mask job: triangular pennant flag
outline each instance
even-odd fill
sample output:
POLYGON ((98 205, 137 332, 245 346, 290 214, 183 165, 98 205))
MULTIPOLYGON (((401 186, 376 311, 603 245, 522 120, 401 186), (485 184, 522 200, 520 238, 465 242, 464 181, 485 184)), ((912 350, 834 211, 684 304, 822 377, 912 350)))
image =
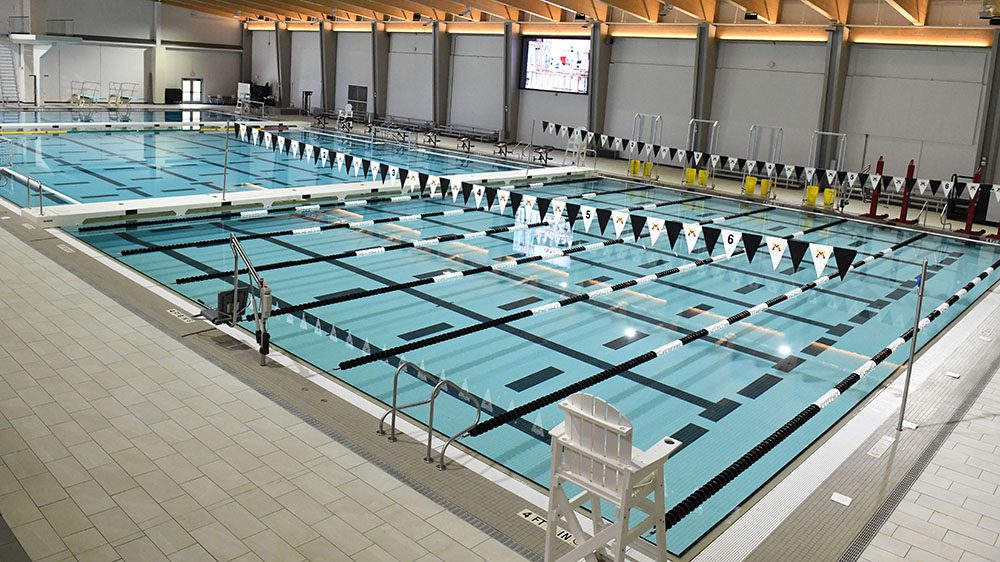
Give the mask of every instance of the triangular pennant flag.
MULTIPOLYGON (((559 132, 562 137, 566 138, 569 136, 570 128, 569 126, 562 126, 562 128, 559 132)), ((557 126, 558 130, 559 126, 557 126)))
POLYGON ((543 120, 542 119, 541 124, 543 131, 546 131, 548 128, 549 122, 545 120, 543 120))
POLYGON ((623 146, 622 140, 621 138, 611 137, 612 141, 612 148, 615 150, 622 150, 623 146))
POLYGON ((429 175, 422 172, 418 172, 418 184, 420 188, 420 192, 423 193, 427 186, 429 179, 429 175))
POLYGON ((755 172, 757 164, 755 160, 746 160, 744 166, 746 172, 751 174, 755 172))
POLYGON ((245 142, 247 139, 247 128, 246 124, 239 124, 237 131, 237 136, 240 140, 245 142))
POLYGON ((942 184, 941 180, 929 180, 929 186, 933 195, 936 195, 942 184))
POLYGON ((897 176, 892 178, 892 184, 894 188, 897 192, 900 192, 902 188, 905 183, 905 178, 897 176))
POLYGON ((783 171, 786 178, 791 178, 794 174, 795 176, 796 169, 795 171, 795 166, 785 164, 787 165, 783 165, 783 171))
POLYGON ((572 230, 579 215, 581 208, 578 204, 567 203, 566 206, 567 219, 572 230))
POLYGON ((869 179, 869 174, 863 173, 859 173, 858 175, 858 179, 859 183, 863 186, 867 184, 869 179))
POLYGON ((668 237, 668 239, 671 249, 673 249, 678 239, 683 227, 682 223, 675 221, 665 221, 665 227, 668 237))
POLYGON ((451 191, 452 179, 445 177, 441 177, 440 179, 441 193, 441 197, 444 198, 446 194, 451 191))
POLYGON ((389 169, 389 165, 381 162, 378 166, 378 176, 383 183, 385 182, 388 174, 389 169))
POLYGON ((584 206, 580 206, 580 212, 584 224, 585 232, 589 232, 596 210, 594 207, 584 206))
POLYGON ((453 198, 453 202, 457 202, 458 196, 462 191, 462 184, 452 183, 450 187, 450 191, 453 198))
MULTIPOLYGON (((648 218, 648 225, 650 237, 650 244, 655 245, 660 235, 664 229, 664 219, 656 218, 648 218)), ((635 228, 633 225, 633 231, 635 228)))
POLYGON ((628 144, 628 151, 629 153, 633 153, 636 151, 637 147, 637 142, 634 140, 630 140, 628 144))
POLYGON ((999 202, 1000 202, 1000 185, 993 185, 991 190, 994 195, 995 199, 999 202))
POLYGON ((772 269, 777 269, 778 266, 784 254, 787 247, 787 241, 781 238, 766 237, 766 241, 772 264, 772 269))
POLYGON ((772 162, 765 162, 764 165, 764 170, 767 176, 769 177, 774 175, 775 169, 775 164, 772 162))
POLYGON ((595 133, 593 132, 588 132, 586 136, 586 141, 588 144, 594 139, 595 135, 595 133))
POLYGON ((677 149, 672 147, 668 147, 668 155, 670 160, 674 160, 677 150, 677 149))
POLYGON ((616 210, 611 212, 612 223, 615 231, 616 238, 621 238, 625 225, 628 219, 629 213, 627 210, 616 210))
POLYGON ((870 184, 873 189, 877 189, 880 185, 883 177, 879 174, 871 174, 869 177, 870 184))
POLYGON ((538 207, 540 219, 545 222, 546 218, 547 213, 548 215, 548 210, 551 203, 551 199, 545 198, 537 198, 536 202, 538 207))
POLYGON ((278 138, 278 144, 277 142, 279 152, 287 152, 289 140, 284 137, 279 135, 278 138))
POLYGON ((727 258, 731 258, 736 248, 742 237, 742 232, 727 230, 722 230, 721 235, 724 247, 725 257, 727 258))
POLYGON ((441 184, 441 178, 434 176, 429 176, 428 183, 430 190, 430 196, 432 197, 436 196, 437 191, 441 184))
POLYGON ((737 158, 737 166, 740 171, 744 171, 747 170, 747 159, 741 158, 737 158))
POLYGON ((522 199, 522 204, 525 209, 527 215, 535 205, 537 197, 530 195, 525 195, 522 199))
POLYGON ((828 262, 832 256, 833 246, 811 243, 809 245, 809 251, 814 264, 817 277, 820 277, 828 262))
POLYGON ((301 159, 303 155, 301 148, 300 142, 294 139, 291 144, 290 154, 293 156, 296 156, 301 159))
POLYGON ((473 184, 466 182, 461 182, 460 190, 462 194, 464 203, 468 204, 469 197, 471 196, 473 189, 473 184))
POLYGON ((837 174, 836 170, 831 170, 827 169, 826 174, 827 186, 832 186, 836 180, 837 174))
POLYGON ((744 249, 749 263, 751 263, 761 245, 762 239, 761 235, 749 233, 744 233, 742 236, 744 249))
POLYGON ((846 176, 845 176, 847 183, 849 187, 853 187, 857 182, 858 178, 858 174, 855 172, 848 172, 846 176))
POLYGON ((792 239, 788 241, 789 251, 792 262, 793 270, 797 272, 804 257, 809 248, 809 244, 802 241, 792 239))
POLYGON ((656 152, 656 156, 660 161, 664 161, 671 157, 667 154, 669 154, 669 147, 663 146, 658 146, 656 152))
POLYGON ((485 189, 486 209, 489 210, 493 207, 496 200, 497 192, 497 188, 487 187, 485 189))
POLYGON ((608 142, 608 135, 602 134, 600 136, 600 142, 602 146, 607 146, 608 142))
POLYGON ((857 254, 857 250, 837 247, 833 249, 835 261, 836 261, 839 277, 843 280, 850 268, 857 254))
POLYGON ((351 170, 354 176, 358 176, 364 174, 367 176, 368 167, 363 159, 354 157, 349 155, 345 155, 345 162, 351 170))
POLYGON ((370 161, 368 172, 374 180, 377 176, 379 172, 380 167, 380 163, 374 161, 370 161))
POLYGON ((596 211, 598 221, 599 233, 603 235, 610 220, 612 214, 610 210, 602 208, 598 208, 596 211))
POLYGON ((636 242, 638 241, 641 236, 642 231, 644 227, 647 222, 647 218, 643 216, 632 214, 630 217, 633 235, 636 242))
POLYGON ((950 195, 954 185, 954 182, 950 181, 945 181, 940 184, 946 197, 950 195))
POLYGON ((694 167, 700 167, 703 154, 700 152, 694 151, 693 153, 693 157, 694 167))
POLYGON ((499 205, 499 211, 502 215, 504 211, 507 204, 511 198, 511 192, 506 190, 497 190, 498 201, 499 205))
POLYGON ((966 185, 969 195, 970 200, 975 198, 979 190, 980 184, 978 183, 968 183, 966 185))
MULTIPOLYGON (((321 148, 319 151, 319 157, 320 163, 322 167, 326 167, 329 160, 329 150, 325 148, 321 148)), ((341 161, 342 164, 342 158, 341 161)))
POLYGON ((348 173, 351 173, 356 176, 359 172, 358 170, 361 164, 359 159, 357 159, 350 155, 346 155, 342 153, 336 153, 336 159, 338 168, 342 162, 348 171, 348 173))
POLYGON ((736 158, 734 157, 729 157, 728 156, 726 165, 730 171, 735 171, 735 169, 738 163, 736 158))
POLYGON ((917 188, 920 194, 923 195, 929 186, 929 180, 923 179, 917 179, 916 184, 917 188))
POLYGON ((263 139, 264 145, 266 149, 272 149, 273 139, 273 135, 269 132, 264 132, 263 139))
POLYGON ((689 253, 693 252, 693 250, 697 242, 701 235, 702 227, 699 223, 686 223, 682 225, 689 253))
POLYGON ((252 144, 259 145, 260 139, 260 130, 256 128, 252 128, 250 133, 251 137, 252 144))
POLYGON ((806 168, 803 166, 799 166, 797 165, 793 167, 794 173, 794 177, 798 179, 802 178, 806 168))
POLYGON ((545 131, 550 134, 555 134, 556 132, 556 124, 551 122, 546 125, 545 131))
MULTIPOLYGON (((374 179, 375 178, 378 164, 371 161, 367 159, 361 158, 361 168, 360 173, 366 178, 370 173, 374 179), (372 169, 373 163, 376 167, 376 172, 373 172, 372 169)), ((355 158, 355 162, 357 162, 357 158, 355 158)))
POLYGON ((816 168, 806 167, 804 170, 805 178, 807 182, 812 182, 814 178, 816 172, 816 168))
POLYGON ((556 124, 555 127, 555 131, 556 135, 561 135, 564 129, 564 125, 556 124))
POLYGON ((687 151, 682 149, 678 149, 676 153, 676 157, 677 161, 684 163, 686 163, 687 159, 687 151))
POLYGON ((713 168, 717 168, 720 160, 720 155, 714 154, 713 153, 710 157, 710 166, 713 168))
POLYGON ((522 202, 523 198, 523 194, 516 192, 510 192, 509 195, 512 208, 512 212, 516 217, 522 202))
POLYGON ((482 203, 483 197, 485 193, 485 186, 481 185, 476 185, 473 190, 473 193, 475 202, 475 206, 477 209, 482 207, 482 203))
POLYGON ((561 221, 563 214, 567 204, 564 199, 553 199, 551 202, 552 213, 553 217, 552 222, 557 223, 561 221))
POLYGON ((644 152, 646 147, 646 143, 644 142, 638 142, 636 146, 637 146, 638 152, 640 153, 644 152))
POLYGON ((703 229, 706 247, 710 258, 720 236, 721 232, 718 228, 705 226, 703 229))
POLYGON ((840 184, 843 184, 847 178, 848 172, 847 172, 840 171, 836 173, 837 179, 840 184))
POLYGON ((304 157, 307 158, 315 163, 317 154, 314 146, 310 144, 306 144, 304 151, 304 157))

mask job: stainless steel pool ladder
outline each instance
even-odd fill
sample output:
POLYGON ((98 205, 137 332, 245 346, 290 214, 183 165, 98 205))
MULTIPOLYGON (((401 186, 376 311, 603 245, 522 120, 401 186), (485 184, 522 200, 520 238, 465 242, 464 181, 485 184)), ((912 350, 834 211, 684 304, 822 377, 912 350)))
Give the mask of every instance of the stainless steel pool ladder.
POLYGON ((27 198, 27 207, 30 211, 32 207, 31 203, 32 191, 32 183, 37 184, 37 191, 39 204, 38 206, 40 215, 44 215, 44 191, 43 184, 37 179, 30 176, 26 176, 25 182, 27 198))
MULTIPOLYGON (((435 385, 428 399, 403 405, 397 405, 398 391, 398 378, 407 365, 419 369, 416 365, 406 361, 402 361, 396 370, 393 379, 392 403, 390 409, 380 418, 378 433, 386 436, 385 423, 387 417, 391 418, 388 434, 389 441, 397 441, 396 432, 396 425, 397 413, 408 408, 429 404, 429 413, 427 425, 427 439, 425 461, 429 463, 434 463, 432 447, 434 432, 434 407, 437 396, 445 387, 450 386, 460 393, 466 392, 450 380, 442 379, 435 385)), ((448 438, 440 452, 437 467, 441 470, 446 470, 445 457, 447 448, 455 441, 463 436, 481 420, 482 404, 475 396, 468 395, 470 400, 476 405, 476 415, 473 423, 448 438)))

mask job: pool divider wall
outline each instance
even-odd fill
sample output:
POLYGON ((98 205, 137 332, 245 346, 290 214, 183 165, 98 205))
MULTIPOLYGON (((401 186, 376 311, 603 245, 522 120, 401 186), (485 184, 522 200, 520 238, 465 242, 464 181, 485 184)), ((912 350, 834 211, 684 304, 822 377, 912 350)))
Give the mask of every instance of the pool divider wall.
MULTIPOLYGON (((43 228, 76 226, 102 219, 180 216, 191 214, 192 218, 197 218, 197 212, 216 212, 223 207, 237 209, 265 209, 277 204, 291 204, 324 199, 341 199, 353 196, 377 194, 398 193, 398 188, 378 181, 357 182, 299 187, 230 192, 223 202, 221 194, 207 194, 134 200, 101 202, 46 207, 43 215, 36 209, 22 209, 22 216, 43 228)), ((541 182, 574 178, 583 179, 595 175, 592 169, 571 166, 453 175, 446 176, 455 181, 482 184, 507 185, 520 181, 533 180, 541 182)))

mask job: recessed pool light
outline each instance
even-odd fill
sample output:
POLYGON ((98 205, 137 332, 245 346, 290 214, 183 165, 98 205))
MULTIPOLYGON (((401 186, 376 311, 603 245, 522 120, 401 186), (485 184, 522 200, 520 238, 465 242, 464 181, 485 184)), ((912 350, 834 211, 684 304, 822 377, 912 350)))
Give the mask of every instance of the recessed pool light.
POLYGON ((627 328, 624 333, 626 337, 631 338, 635 337, 637 333, 635 329, 633 328, 627 328))
POLYGON ((780 355, 783 356, 787 356, 791 354, 791 350, 789 346, 787 345, 780 345, 778 349, 780 355))

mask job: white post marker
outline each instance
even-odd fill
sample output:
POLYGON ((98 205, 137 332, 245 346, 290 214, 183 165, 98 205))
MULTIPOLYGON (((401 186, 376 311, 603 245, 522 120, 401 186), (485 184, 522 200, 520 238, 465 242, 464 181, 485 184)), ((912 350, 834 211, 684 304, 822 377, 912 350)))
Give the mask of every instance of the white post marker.
POLYGON ((921 310, 927 271, 927 259, 925 258, 922 264, 922 268, 918 283, 919 287, 917 298, 914 324, 912 337, 910 341, 910 350, 904 384, 901 405, 897 427, 897 431, 901 432, 905 427, 909 429, 916 429, 917 425, 910 422, 904 422, 905 411, 907 402, 915 353, 916 345, 920 328, 921 310))

